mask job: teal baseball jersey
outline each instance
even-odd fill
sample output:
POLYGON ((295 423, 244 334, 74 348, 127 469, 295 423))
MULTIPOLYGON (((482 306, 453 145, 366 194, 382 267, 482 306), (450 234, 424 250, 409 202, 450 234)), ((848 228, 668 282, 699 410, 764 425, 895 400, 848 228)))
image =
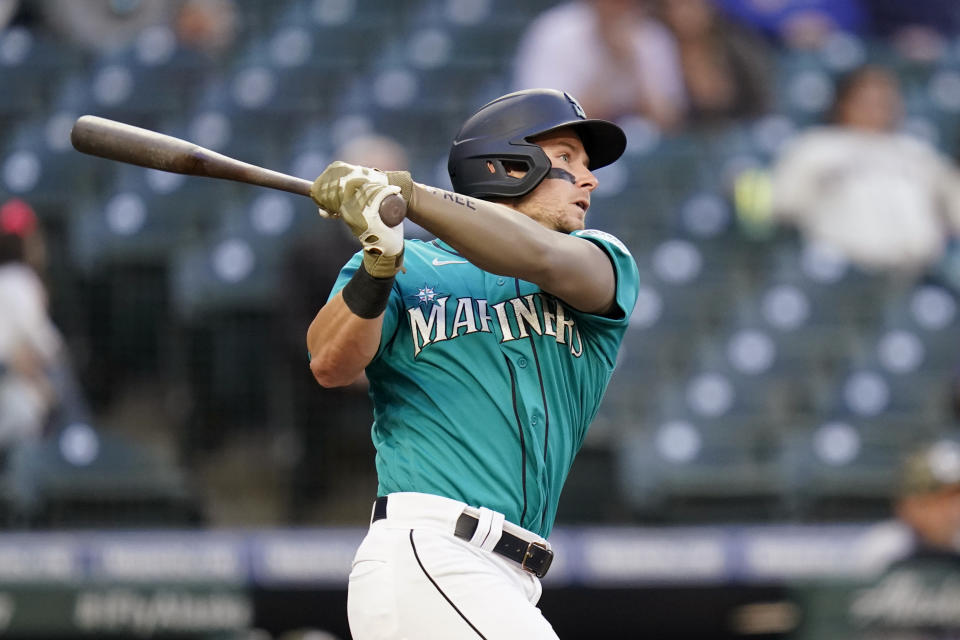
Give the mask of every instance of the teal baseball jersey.
MULTIPOLYGON (((601 402, 638 293, 639 275, 634 259, 618 239, 602 231, 584 230, 572 233, 595 243, 608 254, 616 273, 616 310, 608 317, 578 312, 530 282, 493 274, 477 268, 442 241, 407 240, 404 259, 405 273, 398 273, 385 314, 379 351, 366 369, 374 411, 373 433, 380 495, 409 491, 440 495, 504 513, 509 521, 546 537, 552 528, 563 483, 601 402)), ((360 252, 342 269, 331 297, 345 285, 362 262, 360 252)))

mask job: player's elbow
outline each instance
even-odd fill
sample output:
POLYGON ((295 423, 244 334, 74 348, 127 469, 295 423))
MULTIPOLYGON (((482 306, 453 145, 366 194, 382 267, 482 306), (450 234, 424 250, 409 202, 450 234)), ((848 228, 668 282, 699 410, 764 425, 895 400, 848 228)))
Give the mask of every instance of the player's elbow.
POLYGON ((324 388, 331 388, 342 387, 350 384, 356 377, 356 375, 351 375, 341 367, 336 366, 331 362, 322 358, 317 357, 313 357, 310 362, 310 369, 315 380, 324 388))

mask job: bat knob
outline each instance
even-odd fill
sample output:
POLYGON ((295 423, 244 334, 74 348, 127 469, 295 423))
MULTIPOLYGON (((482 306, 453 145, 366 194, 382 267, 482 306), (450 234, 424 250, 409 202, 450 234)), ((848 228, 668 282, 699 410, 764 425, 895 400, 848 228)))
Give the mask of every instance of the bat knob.
POLYGON ((398 195, 394 194, 386 197, 380 205, 379 214, 383 223, 390 227, 396 226, 405 218, 407 206, 406 202, 398 195))

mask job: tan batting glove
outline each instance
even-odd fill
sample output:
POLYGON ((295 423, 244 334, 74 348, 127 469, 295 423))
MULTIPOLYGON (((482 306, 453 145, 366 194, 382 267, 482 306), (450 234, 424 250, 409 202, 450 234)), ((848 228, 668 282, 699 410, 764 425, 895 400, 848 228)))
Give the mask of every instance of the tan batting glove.
POLYGON ((389 227, 381 220, 379 210, 384 198, 401 192, 399 187, 388 184, 387 175, 380 171, 336 161, 330 164, 314 182, 311 191, 311 195, 320 208, 320 215, 329 218, 341 217, 364 247, 364 266, 370 275, 380 278, 392 277, 402 269, 403 247, 403 223, 389 227))
POLYGON ((327 166, 323 172, 314 182, 311 188, 311 196, 320 209, 320 215, 329 218, 339 217, 341 204, 352 195, 355 190, 365 183, 370 182, 386 185, 388 181, 387 175, 379 170, 353 165, 340 161, 335 161, 327 166))
POLYGON ((402 269, 404 243, 403 222, 389 228, 380 218, 380 206, 386 197, 400 193, 400 187, 367 182, 359 187, 341 204, 340 215, 353 233, 362 243, 364 252, 364 264, 368 273, 373 277, 382 278, 392 277, 402 269))

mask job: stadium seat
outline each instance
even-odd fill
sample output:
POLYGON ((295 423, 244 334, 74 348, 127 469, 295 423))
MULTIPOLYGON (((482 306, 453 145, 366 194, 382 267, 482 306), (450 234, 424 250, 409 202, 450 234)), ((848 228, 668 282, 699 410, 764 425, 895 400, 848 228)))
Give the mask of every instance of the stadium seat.
POLYGON ((770 519, 778 516, 779 490, 774 462, 766 454, 768 436, 757 430, 755 424, 736 421, 701 422, 665 416, 650 429, 624 433, 616 447, 619 481, 624 500, 637 516, 646 520, 680 523, 732 522, 770 519))
POLYGON ((263 167, 276 167, 285 161, 285 150, 292 136, 304 122, 315 115, 307 109, 300 110, 296 105, 284 104, 280 97, 281 89, 277 78, 270 67, 256 65, 242 66, 211 79, 180 122, 181 132, 172 134, 233 158, 263 167))
POLYGON ((960 328, 960 310, 956 294, 950 289, 938 284, 921 282, 915 286, 891 292, 882 310, 880 327, 888 331, 897 330, 907 332, 917 337, 923 346, 926 366, 943 370, 954 367, 960 360, 960 351, 956 346, 960 328))
POLYGON ((760 411, 770 420, 781 421, 793 414, 812 410, 813 398, 810 378, 816 374, 797 361, 796 347, 778 333, 762 326, 749 326, 733 322, 702 340, 694 361, 699 370, 721 373, 729 379, 739 395, 746 396, 747 400, 740 399, 739 403, 754 411, 760 411))
POLYGON ((848 351, 856 334, 856 329, 839 318, 835 307, 815 297, 811 291, 793 283, 771 281, 744 295, 735 304, 736 321, 730 325, 767 332, 775 340, 779 361, 799 371, 815 372, 824 370, 829 372, 842 360, 848 357, 848 351))
POLYGON ((949 380, 945 378, 919 375, 894 376, 879 369, 861 368, 854 363, 848 368, 839 372, 825 391, 818 405, 822 413, 852 418, 902 417, 906 422, 912 419, 920 423, 939 420, 945 416, 948 405, 949 380))
POLYGON ((278 264, 285 242, 279 235, 292 232, 296 215, 292 206, 283 205, 286 200, 261 202, 250 206, 255 210, 251 213, 245 208, 227 217, 222 226, 202 239, 179 245, 171 258, 171 291, 174 308, 181 320, 189 324, 210 315, 233 311, 263 311, 269 309, 275 300, 277 292, 278 264))
POLYGON ((112 433, 81 423, 74 423, 36 443, 24 443, 14 448, 8 456, 3 480, 14 514, 14 523, 32 528, 69 529, 95 527, 179 527, 200 525, 202 517, 198 502, 181 471, 165 462, 144 446, 112 433))
POLYGON ((57 111, 22 121, 4 146, 0 163, 2 170, 2 190, 11 195, 26 199, 46 220, 61 220, 67 215, 72 204, 77 199, 92 196, 102 185, 111 168, 108 162, 79 154, 70 144, 70 133, 78 112, 57 111))
POLYGON ((780 479, 793 517, 807 521, 863 521, 889 517, 897 466, 903 453, 920 434, 914 430, 890 428, 890 424, 879 420, 869 427, 870 420, 844 420, 827 418, 815 423, 796 424, 785 432, 779 456, 780 479))
POLYGON ((48 107, 63 77, 77 70, 86 61, 80 52, 40 31, 17 25, 0 30, 0 85, 8 89, 0 93, 0 121, 5 129, 12 128, 18 121, 32 118, 48 107))
POLYGON ((112 266, 123 265, 165 265, 168 255, 178 243, 179 237, 175 216, 162 207, 162 203, 136 191, 118 190, 107 195, 104 201, 88 201, 78 206, 69 222, 69 237, 71 256, 82 272, 91 274, 112 266))
POLYGON ((658 293, 662 302, 660 321, 670 325, 707 328, 715 327, 733 312, 729 301, 738 297, 740 283, 729 277, 724 261, 728 254, 722 250, 707 253, 701 246, 681 237, 663 239, 648 250, 642 249, 633 252, 641 271, 641 281, 649 283, 658 293))

